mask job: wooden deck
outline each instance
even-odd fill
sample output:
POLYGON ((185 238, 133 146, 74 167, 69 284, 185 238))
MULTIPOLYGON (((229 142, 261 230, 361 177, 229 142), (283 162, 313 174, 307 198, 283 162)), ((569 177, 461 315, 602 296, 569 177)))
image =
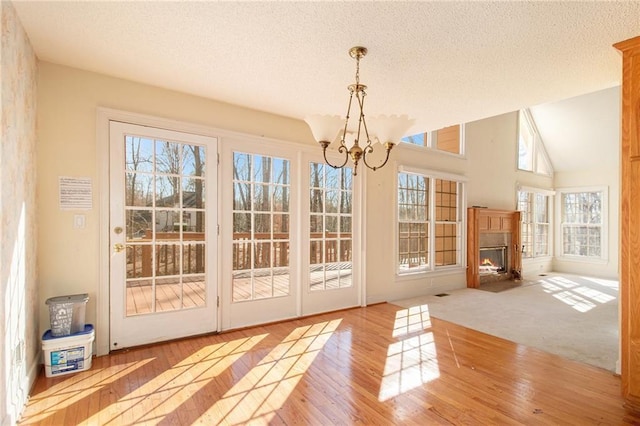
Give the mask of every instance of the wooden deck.
MULTIPOLYGON (((163 281, 155 286, 156 292, 156 312, 176 310, 183 308, 191 308, 205 305, 205 295, 204 280, 192 278, 190 279, 186 278, 183 286, 171 279, 163 279, 163 281), (182 293, 182 303, 181 300, 181 291, 182 293)), ((139 315, 153 312, 153 287, 150 280, 141 280, 127 284, 127 316, 139 315)))
POLYGON ((94 359, 91 370, 55 378, 38 377, 19 425, 129 425, 148 424, 181 425, 201 424, 348 425, 429 425, 433 424, 500 425, 607 425, 640 424, 640 418, 626 412, 622 404, 620 379, 607 371, 549 354, 430 317, 426 307, 406 309, 389 304, 381 304, 215 335, 203 336, 123 351, 94 359))
MULTIPOLYGON (((170 278, 162 278, 156 285, 156 312, 167 311, 205 306, 205 282, 201 279, 191 277, 185 278, 181 303, 181 285, 170 278)), ((289 274, 284 274, 271 276, 255 277, 253 281, 245 274, 238 274, 233 281, 233 301, 239 301, 250 300, 253 293, 255 299, 284 296, 289 295, 289 274)), ((133 316, 153 312, 153 289, 151 280, 138 280, 127 283, 127 316, 133 316)), ((312 291, 352 286, 351 270, 342 270, 330 270, 325 273, 318 271, 311 272, 310 281, 310 287, 312 291)))

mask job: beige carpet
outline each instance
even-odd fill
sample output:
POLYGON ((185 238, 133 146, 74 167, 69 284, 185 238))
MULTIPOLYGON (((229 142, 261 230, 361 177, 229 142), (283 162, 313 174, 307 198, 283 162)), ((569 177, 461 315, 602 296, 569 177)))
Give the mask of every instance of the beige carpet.
POLYGON ((431 316, 552 353, 571 359, 615 371, 618 358, 618 282, 614 281, 566 274, 550 273, 525 282, 521 286, 498 292, 494 292, 471 289, 463 289, 449 292, 447 297, 426 296, 390 302, 405 308, 427 304, 431 316))

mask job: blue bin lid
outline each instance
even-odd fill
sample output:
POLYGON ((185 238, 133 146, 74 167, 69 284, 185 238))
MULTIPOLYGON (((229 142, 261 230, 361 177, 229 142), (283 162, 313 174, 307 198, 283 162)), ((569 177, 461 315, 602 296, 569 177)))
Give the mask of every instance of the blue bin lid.
POLYGON ((63 296, 53 297, 46 300, 45 302, 48 306, 50 304, 67 303, 84 303, 88 302, 89 298, 88 292, 83 294, 80 294, 63 296))
POLYGON ((84 331, 79 332, 64 336, 53 336, 50 329, 46 331, 43 335, 42 340, 51 340, 71 337, 90 334, 92 332, 94 328, 92 324, 85 324, 84 331))

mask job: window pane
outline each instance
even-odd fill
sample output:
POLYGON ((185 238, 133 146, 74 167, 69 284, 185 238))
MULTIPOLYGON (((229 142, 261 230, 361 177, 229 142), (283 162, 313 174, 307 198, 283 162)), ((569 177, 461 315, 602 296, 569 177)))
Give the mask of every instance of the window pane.
POLYGON ((182 192, 182 208, 192 208, 203 209, 205 206, 205 195, 204 180, 197 178, 183 178, 182 181, 183 185, 182 192))
POLYGON ((251 211, 250 192, 250 184, 241 182, 239 183, 234 183, 233 189, 233 194, 234 204, 233 209, 238 210, 251 211))
POLYGON ((456 154, 460 154, 460 128, 459 124, 454 126, 446 127, 442 129, 437 130, 436 142, 436 146, 438 150, 440 150, 456 154))
POLYGON ((156 207, 171 207, 180 208, 180 178, 172 176, 156 176, 155 180, 156 182, 156 207))
POLYGON ((181 174, 182 169, 181 164, 181 154, 183 145, 167 141, 159 140, 155 140, 155 150, 156 172, 166 174, 181 174))
POLYGON ((125 164, 128 171, 146 172, 150 173, 153 172, 153 140, 136 136, 128 135, 125 138, 125 164))
POLYGON ((125 200, 126 206, 152 207, 153 199, 154 184, 153 175, 144 173, 125 173, 125 192, 126 190, 125 200))
POLYGON ((519 117, 518 152, 518 167, 520 170, 533 171, 533 154, 534 136, 526 117, 521 111, 519 117))
POLYGON ((193 176, 204 177, 205 171, 204 167, 206 158, 205 153, 205 147, 190 145, 185 145, 185 148, 183 152, 183 170, 182 174, 188 176, 193 176))
POLYGON ((403 137, 401 140, 401 142, 407 143, 420 146, 427 146, 427 134, 425 133, 421 133, 415 135, 403 137))

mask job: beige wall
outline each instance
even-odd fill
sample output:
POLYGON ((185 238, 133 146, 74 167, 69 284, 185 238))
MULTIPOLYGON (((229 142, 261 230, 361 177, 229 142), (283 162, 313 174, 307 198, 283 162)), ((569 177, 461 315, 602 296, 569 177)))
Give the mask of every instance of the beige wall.
POLYGON ((0 336, 2 340, 0 347, 0 424, 6 425, 13 424, 21 412, 31 386, 39 370, 40 339, 38 319, 38 294, 36 260, 36 85, 37 61, 31 46, 11 3, 3 0, 0 4, 1 26, 1 61, 0 65, 2 86, 1 90, 0 171, 1 192, 0 225, 0 289, 2 293, 0 308, 0 336))

